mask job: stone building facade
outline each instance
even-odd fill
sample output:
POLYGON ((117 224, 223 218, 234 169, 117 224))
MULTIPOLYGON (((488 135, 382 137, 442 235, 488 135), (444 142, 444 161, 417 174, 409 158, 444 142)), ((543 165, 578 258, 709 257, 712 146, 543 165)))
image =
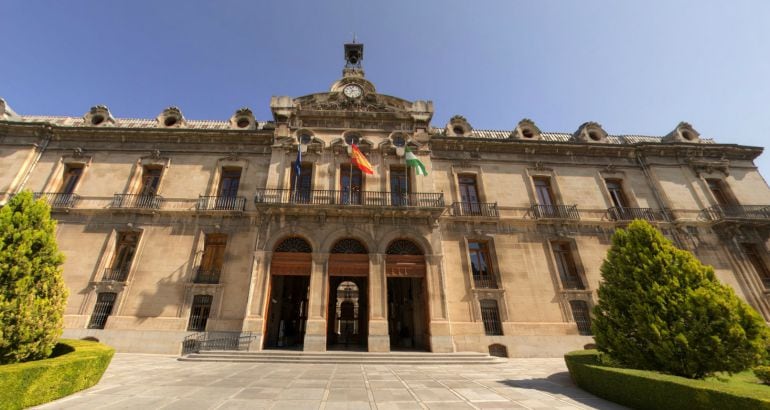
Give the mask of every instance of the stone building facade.
POLYGON ((530 120, 522 120, 511 130, 477 130, 462 116, 454 116, 442 127, 433 127, 431 101, 409 101, 379 93, 362 70, 363 45, 347 44, 344 74, 328 91, 299 97, 272 97, 272 121, 257 121, 249 109, 240 109, 227 121, 187 120, 179 109, 171 106, 154 119, 116 119, 106 106, 94 106, 81 118, 19 115, 0 99, 0 202, 26 188, 49 202, 58 221, 57 240, 66 257, 64 276, 70 292, 65 318, 65 337, 95 336, 123 351, 178 353, 183 339, 198 332, 254 335, 250 349, 286 348, 319 351, 330 349, 456 351, 478 351, 513 356, 556 356, 590 342, 590 316, 600 278, 599 269, 615 229, 638 217, 652 222, 677 244, 715 267, 717 275, 770 321, 770 190, 753 162, 763 148, 720 143, 704 138, 686 122, 664 136, 610 135, 596 122, 587 122, 572 133, 543 132, 530 120), (368 176, 352 166, 349 154, 354 143, 364 153, 376 172, 368 176), (405 153, 411 150, 429 171, 424 177, 405 165, 405 153))

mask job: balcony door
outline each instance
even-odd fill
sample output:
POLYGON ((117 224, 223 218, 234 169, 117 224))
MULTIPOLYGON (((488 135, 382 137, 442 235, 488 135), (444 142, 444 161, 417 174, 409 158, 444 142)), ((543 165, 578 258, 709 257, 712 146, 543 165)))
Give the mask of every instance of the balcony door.
POLYGON ((313 171, 311 163, 301 163, 299 168, 300 172, 297 176, 297 169, 294 162, 292 163, 291 180, 291 195, 292 201, 290 202, 304 204, 311 203, 312 195, 312 181, 313 177, 312 173, 313 171))
POLYGON ((143 196, 154 196, 157 194, 161 177, 162 168, 152 167, 145 167, 143 171, 141 187, 139 193, 143 196))
POLYGON ((395 206, 404 206, 408 205, 408 197, 409 189, 408 176, 406 168, 400 167, 391 168, 390 173, 391 204, 395 206))
POLYGON ((345 204, 361 204, 363 183, 362 173, 361 170, 348 164, 343 164, 340 168, 340 203, 345 204))
POLYGON ((65 195, 69 195, 73 194, 76 187, 82 174, 83 168, 80 166, 67 166, 64 175, 62 186, 60 193, 65 195))
POLYGON ((241 169, 223 169, 219 187, 216 205, 217 209, 235 209, 236 205, 241 175, 241 169))
POLYGON ((462 210, 463 214, 470 215, 476 215, 480 214, 480 209, 477 186, 476 175, 460 175, 458 178, 460 193, 462 210))

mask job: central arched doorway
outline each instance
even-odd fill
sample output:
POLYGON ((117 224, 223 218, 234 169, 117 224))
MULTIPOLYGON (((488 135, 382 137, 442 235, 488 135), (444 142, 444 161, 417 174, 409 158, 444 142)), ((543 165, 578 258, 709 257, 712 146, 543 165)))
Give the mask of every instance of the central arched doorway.
POLYGON ((280 242, 274 250, 271 262, 270 273, 270 290, 264 348, 301 349, 304 342, 308 308, 308 295, 312 262, 312 249, 307 241, 299 237, 289 237, 280 242))
POLYGON ((429 350, 428 303, 428 295, 425 281, 426 271, 425 258, 421 249, 412 241, 405 239, 397 239, 390 243, 386 251, 387 298, 388 306, 388 325, 391 350, 429 350))
POLYGON ((327 349, 338 349, 363 350, 367 345, 368 325, 368 290, 369 258, 367 250, 361 242, 355 239, 348 238, 337 241, 331 249, 328 266, 329 278, 329 295, 327 329, 327 349))

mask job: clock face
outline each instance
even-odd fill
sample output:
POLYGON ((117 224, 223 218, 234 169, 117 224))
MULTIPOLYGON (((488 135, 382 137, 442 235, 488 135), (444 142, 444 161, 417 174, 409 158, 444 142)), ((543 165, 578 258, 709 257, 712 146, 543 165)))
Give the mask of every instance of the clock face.
POLYGON ((363 92, 362 91, 362 90, 359 86, 350 84, 352 85, 347 85, 343 90, 344 95, 350 98, 357 98, 361 96, 363 92))

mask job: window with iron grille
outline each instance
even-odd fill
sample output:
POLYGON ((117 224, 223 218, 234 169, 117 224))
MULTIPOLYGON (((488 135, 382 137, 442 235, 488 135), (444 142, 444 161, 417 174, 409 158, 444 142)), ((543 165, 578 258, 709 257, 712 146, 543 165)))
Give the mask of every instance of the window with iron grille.
POLYGON ((212 295, 194 295, 187 331, 205 331, 206 325, 210 312, 212 300, 212 295))
POLYGON ((508 357, 507 347, 505 345, 499 344, 493 344, 488 347, 490 356, 501 357, 506 358, 504 357, 508 357))
POLYGON ((565 242, 553 242, 552 247, 557 268, 558 270, 563 289, 585 289, 584 285, 578 273, 574 258, 570 248, 570 244, 565 242))
POLYGON ((750 243, 745 243, 741 245, 744 253, 751 264, 754 268, 766 288, 770 289, 770 270, 761 256, 756 244, 750 243))
POLYGON ((98 293, 97 299, 88 327, 92 329, 104 329, 107 319, 112 312, 116 297, 116 293, 98 293))
POLYGON ((590 315, 588 305, 585 301, 579 300, 573 300, 569 302, 573 317, 577 325, 580 335, 592 335, 590 315))
POLYGON ((227 235, 223 234, 206 234, 205 239, 204 250, 201 258, 201 262, 196 273, 195 283, 219 283, 219 280, 224 262, 224 258, 227 240, 227 235))
POLYGON ((489 254, 487 243, 474 241, 469 241, 468 244, 472 274, 475 288, 481 288, 496 289, 497 285, 494 273, 490 264, 491 260, 489 254))
POLYGON ((503 335, 502 326, 497 301, 495 300, 487 299, 479 301, 481 310, 481 314, 485 332, 486 335, 503 335))

